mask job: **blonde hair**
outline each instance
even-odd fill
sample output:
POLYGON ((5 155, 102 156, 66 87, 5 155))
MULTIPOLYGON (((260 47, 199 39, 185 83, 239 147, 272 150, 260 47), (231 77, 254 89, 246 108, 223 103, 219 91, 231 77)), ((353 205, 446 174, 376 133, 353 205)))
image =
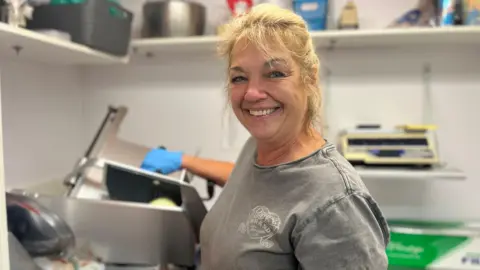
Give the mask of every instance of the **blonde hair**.
POLYGON ((255 6, 247 13, 234 18, 227 24, 224 27, 221 34, 221 39, 218 45, 218 52, 221 57, 227 58, 230 63, 234 46, 241 40, 245 40, 249 43, 254 45, 264 53, 267 57, 271 56, 275 52, 286 52, 290 53, 291 57, 300 68, 300 77, 305 91, 306 91, 308 104, 306 116, 306 127, 315 127, 320 121, 320 115, 322 98, 321 91, 318 83, 320 63, 307 27, 305 22, 301 17, 289 10, 281 8, 272 4, 260 4, 255 6))

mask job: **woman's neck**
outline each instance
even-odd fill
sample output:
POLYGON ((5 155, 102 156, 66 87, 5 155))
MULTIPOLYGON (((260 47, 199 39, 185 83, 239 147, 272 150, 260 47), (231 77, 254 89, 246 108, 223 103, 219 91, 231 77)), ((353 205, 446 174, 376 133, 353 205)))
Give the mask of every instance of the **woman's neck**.
POLYGON ((312 130, 309 132, 303 132, 285 140, 274 143, 267 143, 257 142, 257 164, 264 166, 271 166, 290 162, 304 157, 309 155, 323 146, 326 142, 318 131, 312 130))

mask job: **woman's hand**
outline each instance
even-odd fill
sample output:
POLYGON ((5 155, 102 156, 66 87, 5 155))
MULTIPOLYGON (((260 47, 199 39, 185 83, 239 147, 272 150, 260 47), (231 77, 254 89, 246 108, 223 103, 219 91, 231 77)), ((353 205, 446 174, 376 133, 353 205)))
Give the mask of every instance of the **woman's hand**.
POLYGON ((169 151, 165 149, 161 148, 156 148, 158 149, 153 149, 147 153, 141 165, 141 168, 149 171, 158 172, 164 174, 169 174, 180 169, 182 165, 182 160, 183 152, 177 152, 169 151))

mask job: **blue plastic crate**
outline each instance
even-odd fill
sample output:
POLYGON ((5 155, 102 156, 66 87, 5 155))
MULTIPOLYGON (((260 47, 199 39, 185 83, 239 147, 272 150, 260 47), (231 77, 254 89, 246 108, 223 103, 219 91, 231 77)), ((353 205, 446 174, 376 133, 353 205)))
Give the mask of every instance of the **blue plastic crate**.
POLYGON ((329 6, 328 0, 294 0, 293 3, 294 12, 302 17, 306 22, 308 24, 309 30, 325 30, 327 27, 327 20, 328 16, 329 6))

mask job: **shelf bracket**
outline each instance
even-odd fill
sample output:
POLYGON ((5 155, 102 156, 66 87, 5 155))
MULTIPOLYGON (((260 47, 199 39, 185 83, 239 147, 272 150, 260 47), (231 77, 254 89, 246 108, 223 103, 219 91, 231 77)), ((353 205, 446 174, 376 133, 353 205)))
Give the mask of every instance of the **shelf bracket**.
MULTIPOLYGON (((434 120, 433 113, 434 106, 433 105, 432 89, 431 85, 432 83, 431 74, 432 72, 430 63, 425 63, 423 67, 422 77, 423 85, 423 124, 428 125, 434 125, 436 124, 434 120)), ((436 142, 435 146, 438 156, 440 157, 439 139, 438 138, 437 132, 433 132, 434 139, 436 142)))
POLYGON ((426 124, 434 124, 433 121, 433 105, 431 89, 431 67, 430 63, 425 63, 423 69, 422 73, 423 95, 423 123, 426 124))
POLYGON ((148 52, 145 54, 146 58, 151 58, 155 57, 154 53, 150 52, 148 52))
POLYGON ((19 45, 14 45, 12 48, 15 52, 17 56, 18 56, 23 49, 23 47, 19 45))
POLYGON ((327 47, 327 51, 333 51, 335 48, 335 46, 337 42, 335 39, 331 39, 329 42, 329 46, 327 47))
MULTIPOLYGON (((143 55, 146 57, 144 58, 148 58, 148 59, 156 57, 154 53, 150 51, 146 51, 143 55)), ((142 52, 136 47, 132 47, 132 53, 135 54, 142 54, 142 52)))

